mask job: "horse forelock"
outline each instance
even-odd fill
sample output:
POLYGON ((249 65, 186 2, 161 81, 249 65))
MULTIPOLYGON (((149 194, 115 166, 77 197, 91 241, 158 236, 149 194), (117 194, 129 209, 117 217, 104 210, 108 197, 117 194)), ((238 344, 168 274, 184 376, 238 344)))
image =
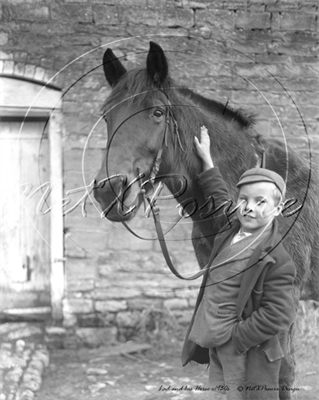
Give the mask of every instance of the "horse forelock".
POLYGON ((157 96, 157 88, 154 86, 145 69, 134 69, 129 71, 124 75, 121 78, 118 82, 114 87, 110 95, 106 100, 102 106, 102 112, 107 112, 115 106, 124 102, 126 105, 130 105, 134 104, 139 105, 143 103, 147 97, 153 97, 157 96))

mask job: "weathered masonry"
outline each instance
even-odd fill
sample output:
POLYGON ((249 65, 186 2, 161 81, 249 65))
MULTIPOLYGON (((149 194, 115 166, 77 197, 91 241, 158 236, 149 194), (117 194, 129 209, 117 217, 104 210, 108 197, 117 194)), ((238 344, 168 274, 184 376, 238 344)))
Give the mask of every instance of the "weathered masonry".
MULTIPOLYGON (((170 59, 170 70, 177 81, 231 106, 245 108, 258 116, 257 129, 266 136, 285 140, 309 161, 318 163, 319 155, 318 128, 319 109, 318 18, 318 2, 314 0, 189 1, 157 0, 28 0, 2 0, 0 9, 1 141, 1 180, 3 221, 1 287, 2 295, 1 310, 19 313, 52 313, 55 323, 64 327, 67 333, 64 345, 69 345, 68 333, 79 342, 95 345, 137 334, 142 321, 155 319, 161 312, 179 324, 189 321, 199 283, 186 284, 169 274, 156 240, 139 240, 118 226, 101 219, 98 207, 87 193, 100 165, 107 138, 105 124, 99 121, 101 105, 110 92, 101 69, 103 51, 110 46, 128 69, 144 63, 150 39, 160 44, 170 59)), ((197 267, 190 240, 191 228, 189 221, 185 218, 170 234, 169 248, 174 261, 182 273, 193 272, 197 267)), ((153 239, 155 232, 151 220, 145 219, 141 213, 132 226, 142 237, 153 239)), ((163 219, 169 223, 178 211, 175 201, 168 201, 162 209, 163 219)))

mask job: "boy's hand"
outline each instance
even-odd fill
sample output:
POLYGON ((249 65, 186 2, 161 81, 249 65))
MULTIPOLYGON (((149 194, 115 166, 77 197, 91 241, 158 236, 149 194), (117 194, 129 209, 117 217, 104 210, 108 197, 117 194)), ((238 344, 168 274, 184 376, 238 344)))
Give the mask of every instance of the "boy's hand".
POLYGON ((194 138, 195 146, 197 153, 202 160, 203 162, 203 167, 204 171, 206 170, 214 167, 213 161, 210 152, 210 138, 208 134, 207 128, 204 126, 201 127, 200 142, 197 137, 194 138))

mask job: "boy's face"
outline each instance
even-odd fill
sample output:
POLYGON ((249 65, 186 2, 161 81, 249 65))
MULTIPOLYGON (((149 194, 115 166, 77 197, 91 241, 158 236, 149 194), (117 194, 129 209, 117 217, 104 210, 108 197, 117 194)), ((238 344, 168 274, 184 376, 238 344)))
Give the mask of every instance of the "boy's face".
POLYGON ((250 233, 256 233, 267 225, 271 223, 275 216, 279 215, 281 211, 281 206, 275 198, 275 193, 276 185, 270 182, 257 182, 242 185, 239 189, 239 193, 237 202, 237 206, 240 205, 236 212, 242 228, 242 231, 250 233))

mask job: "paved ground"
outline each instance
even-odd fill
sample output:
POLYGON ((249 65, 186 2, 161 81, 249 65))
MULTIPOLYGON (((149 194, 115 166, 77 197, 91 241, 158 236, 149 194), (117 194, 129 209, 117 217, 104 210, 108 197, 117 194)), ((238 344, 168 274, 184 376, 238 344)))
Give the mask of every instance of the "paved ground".
MULTIPOLYGON (((207 391, 207 372, 205 367, 194 364, 182 369, 180 361, 182 341, 176 337, 176 332, 160 331, 160 338, 151 336, 152 348, 119 355, 116 347, 109 347, 51 350, 49 354, 44 344, 44 333, 43 324, 6 323, 0 325, 0 400, 89 400, 93 399, 102 400, 160 400, 221 399, 225 400, 224 396, 213 391, 207 391)), ((294 386, 294 400, 314 400, 319 398, 319 308, 300 308, 296 324, 296 348, 297 374, 294 386)))
MULTIPOLYGON (((88 400, 92 399, 103 400, 127 400, 184 400, 197 399, 201 400, 212 399, 225 400, 225 397, 220 394, 214 397, 214 393, 205 391, 207 387, 207 373, 204 367, 194 365, 182 368, 180 364, 180 349, 176 347, 176 350, 155 359, 152 352, 148 352, 125 356, 103 356, 103 351, 107 353, 107 349, 83 350, 79 351, 71 350, 59 350, 51 353, 51 363, 45 374, 42 387, 37 398, 43 400, 88 400)), ((315 354, 302 351, 298 355, 297 379, 295 385, 295 399, 302 400, 314 400, 319 398, 319 376, 318 363, 315 364, 315 354)))

